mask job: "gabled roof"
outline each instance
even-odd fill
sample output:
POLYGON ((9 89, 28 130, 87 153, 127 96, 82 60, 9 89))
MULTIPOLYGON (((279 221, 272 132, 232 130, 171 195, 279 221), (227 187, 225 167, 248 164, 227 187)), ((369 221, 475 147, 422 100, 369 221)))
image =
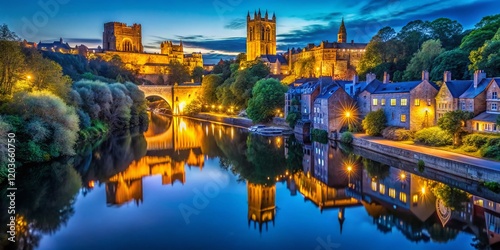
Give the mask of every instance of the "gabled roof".
POLYGON ((335 92, 341 88, 337 83, 332 83, 334 84, 331 84, 324 86, 323 87, 322 93, 316 98, 315 102, 320 100, 321 99, 327 99, 331 97, 335 92))
POLYGON ((361 82, 355 85, 356 86, 364 86, 364 88, 359 92, 366 91, 370 93, 374 93, 374 92, 378 87, 378 86, 383 84, 383 83, 376 79, 368 83, 364 82, 361 82))
MULTIPOLYGON (((372 94, 376 94, 395 93, 404 93, 409 92, 421 83, 424 81, 420 80, 418 81, 400 82, 392 83, 380 84, 375 90, 372 94)), ((436 89, 437 90, 440 88, 433 82, 429 81, 430 85, 436 89)))
POLYGON ((456 80, 447 82, 443 83, 445 84, 450 92, 454 98, 459 98, 473 83, 473 81, 471 80, 456 80))
POLYGON ((495 114, 484 112, 480 114, 472 119, 474 121, 480 121, 496 123, 497 119, 497 118, 499 115, 500 114, 495 114))
POLYGON ((485 78, 481 80, 477 86, 477 88, 474 87, 474 84, 471 84, 467 90, 459 97, 461 98, 465 98, 469 99, 470 98, 474 98, 485 90, 492 78, 485 78))
POLYGON ((261 55, 261 59, 264 61, 266 61, 272 63, 276 63, 276 61, 278 61, 282 64, 286 64, 287 62, 286 58, 282 55, 261 55))

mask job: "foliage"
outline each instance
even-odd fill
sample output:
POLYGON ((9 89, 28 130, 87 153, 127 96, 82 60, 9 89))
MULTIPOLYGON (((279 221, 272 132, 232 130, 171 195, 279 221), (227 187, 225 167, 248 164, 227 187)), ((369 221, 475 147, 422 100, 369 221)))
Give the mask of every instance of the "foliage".
POLYGON ((473 30, 467 35, 463 38, 459 48, 468 53, 479 48, 488 40, 492 39, 492 38, 500 27, 500 14, 495 15, 483 17, 481 21, 477 23, 475 29, 473 30))
POLYGON ((286 121, 291 128, 293 129, 298 121, 300 120, 301 115, 299 111, 296 111, 294 110, 289 112, 286 118, 286 121))
POLYGON ((380 135, 385 127, 387 122, 387 120, 383 110, 381 109, 380 109, 376 111, 372 111, 368 113, 362 122, 363 129, 364 129, 367 134, 373 136, 380 135))
POLYGON ((318 129, 313 129, 311 132, 311 139, 314 141, 324 144, 328 143, 328 135, 327 131, 318 129))
POLYGON ((423 173, 425 169, 425 162, 423 160, 419 160, 417 164, 418 170, 420 173, 423 173))
POLYGON ((485 182, 483 185, 490 190, 496 193, 500 193, 500 183, 496 182, 485 182))
POLYGON ((283 85, 278 81, 274 79, 263 79, 258 81, 252 89, 252 93, 253 97, 249 100, 248 104, 247 113, 249 118, 255 123, 268 120, 273 117, 276 113, 276 109, 280 108, 284 106, 284 95, 287 91, 287 87, 283 85))
POLYGON ((431 37, 434 39, 440 40, 444 49, 449 50, 453 49, 460 45, 463 34, 463 27, 459 22, 455 20, 451 20, 447 18, 438 18, 430 23, 431 33, 431 37))
POLYGON ((427 40, 422 44, 422 48, 413 56, 404 73, 404 79, 407 80, 419 79, 421 75, 422 70, 431 71, 433 65, 434 59, 440 55, 443 51, 440 40, 427 40))
POLYGON ((7 162, 8 150, 8 134, 11 130, 11 126, 9 123, 5 122, 1 115, 0 118, 0 136, 0 148, 0 183, 4 182, 3 181, 7 176, 7 166, 8 160, 7 162))
POLYGON ((239 174, 251 183, 264 184, 274 184, 276 177, 285 173, 287 164, 284 164, 285 162, 283 151, 271 144, 267 143, 268 138, 252 134, 247 137, 246 144, 247 145, 246 154, 248 160, 248 164, 240 165, 240 169, 239 174))
POLYGON ((109 128, 108 125, 103 122, 98 120, 93 120, 89 126, 78 131, 79 136, 79 140, 77 141, 84 143, 91 143, 95 141, 100 138, 101 138, 109 132, 109 128))
POLYGON ((192 101, 187 105, 185 107, 183 113, 187 115, 192 115, 200 113, 202 110, 202 104, 200 100, 198 99, 196 99, 192 101))
POLYGON ((211 104, 215 104, 218 102, 217 99, 217 89, 223 82, 222 77, 216 74, 211 74, 206 76, 205 76, 202 81, 202 90, 201 97, 204 102, 204 103, 211 104))
POLYGON ((444 205, 454 211, 456 210, 460 211, 463 209, 464 203, 468 202, 470 195, 464 191, 456 188, 453 188, 445 184, 436 182, 431 184, 431 190, 434 195, 439 199, 443 201, 444 205))
POLYGON ((16 133, 19 144, 17 144, 19 157, 27 162, 40 162, 61 156, 74 154, 74 146, 78 137, 77 131, 79 130, 79 119, 74 108, 66 105, 62 99, 48 92, 35 92, 33 93, 19 93, 14 96, 14 101, 8 104, 8 111, 10 115, 7 120, 12 126, 12 132, 16 133))
POLYGON ((203 82, 202 81, 204 71, 203 67, 197 66, 192 70, 191 74, 191 78, 194 82, 199 83, 203 82))
POLYGON ((484 69, 487 74, 497 76, 495 75, 500 75, 500 27, 499 27, 492 39, 485 42, 483 46, 482 46, 476 50, 471 51, 469 58, 471 62, 469 69, 473 70, 484 69))
POLYGON ((382 136, 386 139, 397 141, 402 141, 411 140, 413 137, 413 133, 410 131, 403 128, 397 127, 391 127, 393 126, 385 128, 382 132, 382 136))
POLYGON ((464 79, 468 78, 468 66, 469 62, 468 53, 460 49, 454 49, 442 53, 434 59, 432 69, 430 73, 430 78, 434 81, 443 80, 443 72, 450 71, 453 79, 464 79))
POLYGON ((168 77, 166 83, 169 85, 181 84, 185 82, 187 82, 191 79, 191 75, 189 73, 189 69, 178 61, 177 60, 173 60, 167 65, 168 71, 168 77))
POLYGON ((450 145, 453 143, 453 139, 451 135, 447 132, 443 130, 438 127, 428 127, 430 128, 425 128, 416 132, 415 135, 415 141, 423 143, 427 145, 436 146, 441 146, 450 145))
POLYGON ((0 95, 10 95, 15 83, 20 80, 26 80, 25 76, 23 75, 24 71, 24 56, 22 53, 20 46, 18 42, 12 41, 0 40, 0 51, 3 51, 0 54, 0 95))
POLYGON ((340 141, 343 143, 348 144, 352 144, 353 140, 353 134, 350 132, 343 132, 341 135, 340 141))
POLYGON ((302 169, 303 155, 304 155, 303 146, 300 142, 296 139, 294 134, 292 134, 286 141, 287 154, 286 161, 287 169, 291 170, 292 174, 293 173, 302 169))
POLYGON ((463 125, 467 123, 467 121, 473 118, 473 113, 467 111, 458 110, 454 111, 451 111, 444 114, 438 121, 438 126, 443 130, 453 135, 454 139, 454 145, 459 145, 460 134, 463 130, 463 125))

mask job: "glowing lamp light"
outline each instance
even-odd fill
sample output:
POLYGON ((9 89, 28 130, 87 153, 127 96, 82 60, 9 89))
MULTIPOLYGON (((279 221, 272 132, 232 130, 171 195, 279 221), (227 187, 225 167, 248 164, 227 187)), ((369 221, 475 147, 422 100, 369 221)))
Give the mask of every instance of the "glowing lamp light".
POLYGON ((32 76, 31 75, 27 75, 27 79, 30 80, 31 80, 32 76))
POLYGON ((351 112, 349 111, 348 110, 345 114, 346 119, 347 118, 350 118, 351 116, 351 112))
POLYGON ((406 179, 406 176, 403 172, 400 176, 402 180, 406 179))
POLYGON ((350 172, 352 171, 352 166, 349 165, 347 168, 347 171, 350 172))
POLYGON ((426 188, 424 187, 421 188, 421 193, 424 194, 426 193, 426 188))

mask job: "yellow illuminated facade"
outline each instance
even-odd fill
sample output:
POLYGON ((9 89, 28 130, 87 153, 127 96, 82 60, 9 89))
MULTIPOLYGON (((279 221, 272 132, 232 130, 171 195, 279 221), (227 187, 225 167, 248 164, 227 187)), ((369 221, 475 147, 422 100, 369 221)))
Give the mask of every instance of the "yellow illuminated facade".
POLYGON ((254 222, 254 226, 259 225, 259 231, 262 231, 262 225, 265 224, 267 229, 267 223, 271 221, 274 223, 276 212, 275 198, 276 194, 276 185, 269 186, 267 185, 255 184, 247 182, 248 202, 248 223, 254 222))

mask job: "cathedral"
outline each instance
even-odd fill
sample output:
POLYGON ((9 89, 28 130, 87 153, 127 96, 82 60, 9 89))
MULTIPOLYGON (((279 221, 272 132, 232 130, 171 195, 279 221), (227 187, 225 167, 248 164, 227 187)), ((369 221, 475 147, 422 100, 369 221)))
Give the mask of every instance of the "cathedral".
POLYGON ((188 67, 191 72, 196 66, 203 67, 203 61, 201 53, 184 54, 182 41, 177 45, 170 41, 165 41, 160 44, 160 53, 148 53, 144 52, 142 42, 142 30, 140 24, 134 24, 128 27, 126 23, 113 22, 104 23, 103 42, 103 51, 98 55, 107 58, 111 58, 116 55, 120 57, 126 67, 137 72, 141 75, 146 76, 167 74, 168 70, 167 65, 172 61, 176 61, 188 67))
POLYGON ((331 76, 335 79, 351 79, 356 74, 359 63, 365 51, 367 43, 355 43, 353 39, 348 43, 347 32, 343 18, 337 36, 337 40, 333 42, 323 41, 318 45, 311 43, 304 48, 290 49, 282 54, 276 54, 276 18, 275 14, 269 19, 267 10, 263 18, 259 9, 259 12, 254 12, 253 20, 247 13, 247 37, 246 41, 247 49, 247 60, 250 61, 257 59, 264 61, 271 69, 272 74, 283 75, 294 74, 300 77, 310 77, 331 76), (303 69, 309 67, 308 71, 303 69))

